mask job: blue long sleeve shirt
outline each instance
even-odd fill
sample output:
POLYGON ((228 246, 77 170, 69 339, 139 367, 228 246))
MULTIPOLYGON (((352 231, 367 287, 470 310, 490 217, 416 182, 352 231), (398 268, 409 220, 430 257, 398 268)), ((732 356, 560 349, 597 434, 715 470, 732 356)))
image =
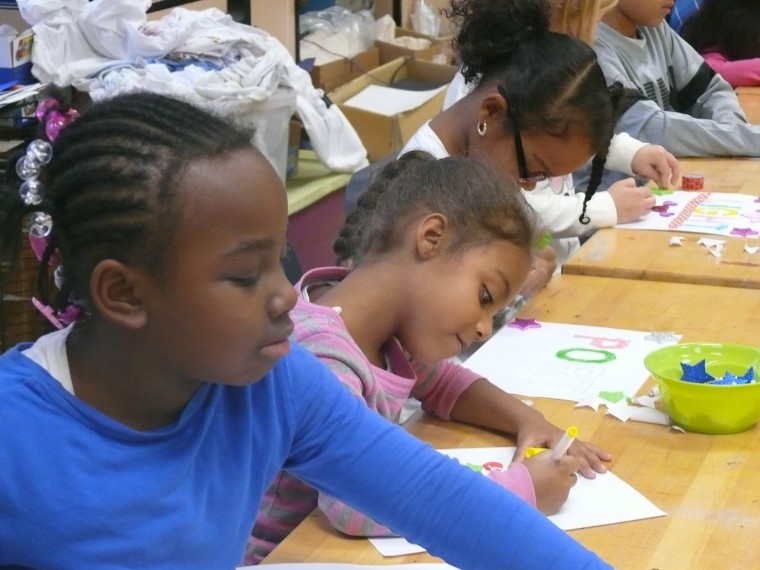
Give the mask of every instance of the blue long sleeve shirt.
POLYGON ((264 490, 277 472, 284 469, 326 493, 352 505, 461 569, 583 569, 610 568, 523 500, 441 454, 384 419, 353 397, 321 363, 297 345, 265 378, 244 388, 207 383, 199 389, 175 423, 153 431, 137 431, 118 423, 75 397, 16 347, 0 358, 0 567, 111 570, 130 568, 228 570, 239 564, 264 490))

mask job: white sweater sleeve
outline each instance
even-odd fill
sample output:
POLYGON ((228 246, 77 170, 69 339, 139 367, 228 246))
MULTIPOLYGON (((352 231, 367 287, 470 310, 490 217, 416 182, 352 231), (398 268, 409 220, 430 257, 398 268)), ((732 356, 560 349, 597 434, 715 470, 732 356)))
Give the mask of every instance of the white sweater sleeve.
POLYGON ((612 137, 605 167, 606 169, 613 170, 630 175, 634 175, 632 164, 633 159, 636 153, 648 143, 637 140, 625 132, 620 132, 612 137))
POLYGON ((617 215, 616 208, 611 196, 606 192, 600 192, 594 195, 587 207, 587 214, 590 219, 590 223, 586 225, 580 223, 579 218, 581 213, 584 196, 582 193, 567 195, 556 195, 549 189, 538 188, 532 191, 523 191, 524 196, 540 217, 544 230, 552 234, 554 238, 576 237, 598 228, 612 226, 617 223, 617 215))

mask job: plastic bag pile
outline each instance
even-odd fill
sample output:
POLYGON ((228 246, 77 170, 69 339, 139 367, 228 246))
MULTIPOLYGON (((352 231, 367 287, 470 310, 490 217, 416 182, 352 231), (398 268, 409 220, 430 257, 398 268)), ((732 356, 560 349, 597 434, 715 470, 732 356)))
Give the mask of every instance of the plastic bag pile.
MULTIPOLYGON (((298 66, 284 46, 265 31, 236 22, 218 9, 194 10, 176 8, 160 19, 148 21, 146 15, 151 0, 17 0, 21 15, 34 29, 33 73, 38 80, 88 92, 95 101, 124 92, 141 89, 180 96, 223 113, 238 114, 266 109, 266 104, 291 99, 319 158, 329 169, 351 173, 367 164, 366 152, 356 132, 336 105, 326 106, 322 91, 313 87, 309 74, 298 66)), ((289 116, 286 111, 283 128, 286 132, 289 116)))

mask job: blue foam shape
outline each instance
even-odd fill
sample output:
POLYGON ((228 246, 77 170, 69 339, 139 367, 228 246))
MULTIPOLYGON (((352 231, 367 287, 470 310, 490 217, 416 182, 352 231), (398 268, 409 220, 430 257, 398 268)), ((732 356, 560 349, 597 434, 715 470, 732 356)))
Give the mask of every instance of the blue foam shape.
POLYGON ((706 364, 704 359, 694 365, 690 365, 686 362, 682 362, 681 365, 683 373, 681 380, 683 381, 702 384, 714 381, 716 379, 706 372, 706 364))
POLYGON ((754 370, 751 366, 744 375, 738 377, 733 375, 731 372, 727 371, 723 378, 717 379, 711 382, 712 385, 743 385, 751 383, 754 381, 754 370))
POLYGON ((732 374, 727 371, 723 378, 714 380, 709 384, 716 385, 734 385, 738 383, 736 377, 732 374))
POLYGON ((738 384, 748 384, 753 382, 755 379, 754 367, 750 366, 746 373, 742 376, 736 378, 738 384))

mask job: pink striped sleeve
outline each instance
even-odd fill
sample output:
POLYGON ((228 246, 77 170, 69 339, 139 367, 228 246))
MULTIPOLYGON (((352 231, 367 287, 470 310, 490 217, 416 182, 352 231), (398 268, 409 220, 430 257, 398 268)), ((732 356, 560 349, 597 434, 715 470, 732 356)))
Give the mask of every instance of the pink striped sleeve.
POLYGON ((373 520, 348 506, 324 494, 320 493, 318 503, 320 508, 325 514, 332 526, 338 530, 348 535, 354 536, 373 537, 385 537, 398 536, 388 529, 388 528, 374 522, 373 520))
POLYGON ((445 420, 449 420, 452 409, 462 393, 482 376, 468 369, 449 361, 442 361, 432 365, 428 365, 412 362, 418 379, 411 395, 421 401, 423 410, 445 420))
POLYGON ((524 464, 520 463, 512 463, 506 471, 499 471, 495 470, 488 473, 487 477, 520 497, 533 506, 536 507, 536 500, 535 491, 532 480, 528 471, 524 464))

